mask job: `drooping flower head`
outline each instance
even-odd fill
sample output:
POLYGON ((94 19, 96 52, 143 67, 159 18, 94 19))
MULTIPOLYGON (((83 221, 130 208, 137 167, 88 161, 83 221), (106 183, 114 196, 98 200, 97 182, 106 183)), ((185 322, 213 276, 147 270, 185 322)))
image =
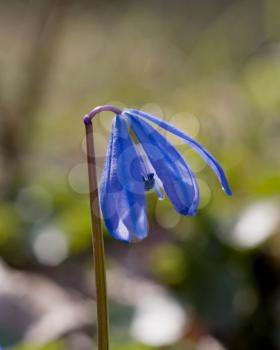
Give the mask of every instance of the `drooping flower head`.
POLYGON ((199 143, 169 123, 144 112, 133 109, 127 109, 114 117, 101 183, 100 196, 101 208, 107 230, 115 238, 127 242, 141 240, 148 235, 148 227, 146 211, 146 192, 154 190, 161 201, 167 195, 177 212, 183 215, 192 216, 196 214, 200 201, 199 189, 196 178, 187 162, 173 145, 148 122, 150 122, 175 135, 196 151, 213 170, 226 194, 230 196, 232 193, 223 170, 214 157, 199 143))

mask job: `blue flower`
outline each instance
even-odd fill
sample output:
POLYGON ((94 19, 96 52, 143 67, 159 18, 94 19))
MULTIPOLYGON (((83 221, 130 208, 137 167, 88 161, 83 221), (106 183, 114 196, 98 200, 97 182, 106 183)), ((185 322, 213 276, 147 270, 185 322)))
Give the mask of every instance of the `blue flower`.
POLYGON ((178 213, 191 216, 196 214, 199 204, 199 188, 195 176, 187 163, 181 155, 168 140, 147 122, 151 122, 182 139, 185 143, 197 152, 213 170, 227 195, 231 195, 232 193, 223 170, 214 157, 199 143, 169 123, 138 110, 130 109, 122 112, 114 118, 101 182, 100 195, 101 208, 106 226, 109 232, 114 238, 127 242, 144 239, 148 233, 148 226, 146 212, 146 191, 154 190, 161 200, 167 195, 178 213))

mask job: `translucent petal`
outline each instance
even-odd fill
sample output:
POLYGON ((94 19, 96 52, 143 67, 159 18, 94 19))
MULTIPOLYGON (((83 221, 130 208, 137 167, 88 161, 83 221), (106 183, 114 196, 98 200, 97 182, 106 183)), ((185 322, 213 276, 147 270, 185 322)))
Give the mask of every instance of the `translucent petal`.
POLYGON ((162 128, 170 132, 178 137, 182 139, 199 154, 212 169, 218 178, 223 189, 229 196, 233 194, 232 193, 224 172, 222 168, 212 154, 209 152, 199 143, 186 134, 175 127, 169 123, 156 117, 143 112, 137 110, 131 109, 124 112, 125 113, 131 113, 136 116, 144 118, 156 124, 162 128))
POLYGON ((129 134, 126 122, 121 116, 116 116, 114 119, 103 172, 101 181, 100 196, 101 208, 106 227, 111 235, 115 238, 124 241, 129 242, 146 238, 148 230, 146 214, 146 206, 144 188, 144 184, 141 175, 141 167, 140 160, 136 152, 132 141, 129 134))
POLYGON ((154 175, 155 184, 154 182, 154 190, 160 201, 164 199, 164 194, 162 188, 162 184, 155 171, 148 157, 141 144, 137 143, 135 146, 136 151, 140 158, 141 162, 143 166, 143 173, 142 171, 143 178, 147 178, 149 173, 154 175))
POLYGON ((146 122, 126 112, 126 114, 133 130, 143 147, 151 163, 163 185, 165 192, 178 212, 184 215, 195 215, 199 202, 199 191, 196 180, 191 170, 179 152, 159 133, 146 122))

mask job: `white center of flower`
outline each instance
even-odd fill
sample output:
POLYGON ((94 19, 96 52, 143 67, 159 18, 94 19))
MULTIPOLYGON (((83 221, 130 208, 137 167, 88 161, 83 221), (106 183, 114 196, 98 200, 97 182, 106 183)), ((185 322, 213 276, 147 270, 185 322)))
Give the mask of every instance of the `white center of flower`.
POLYGON ((136 143, 134 142, 135 149, 138 155, 141 159, 142 168, 143 174, 142 173, 143 178, 145 191, 150 191, 148 190, 154 189, 159 199, 162 200, 164 199, 164 195, 162 189, 162 184, 160 180, 157 176, 155 171, 143 147, 140 143, 136 143))

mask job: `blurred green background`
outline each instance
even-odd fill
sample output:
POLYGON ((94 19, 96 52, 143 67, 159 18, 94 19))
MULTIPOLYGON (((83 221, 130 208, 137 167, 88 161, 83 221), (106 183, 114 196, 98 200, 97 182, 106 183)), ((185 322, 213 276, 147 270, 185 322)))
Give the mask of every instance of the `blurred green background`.
MULTIPOLYGON (((276 0, 194 0, 186 1, 172 0, 133 1, 1 0, 0 5, 0 295, 0 345, 6 349, 25 350, 95 350, 96 323, 84 136, 83 115, 97 105, 113 103, 120 107, 139 108, 170 121, 203 143, 218 159, 227 173, 234 195, 229 199, 221 190, 215 176, 199 157, 175 139, 171 138, 186 157, 198 177, 202 193, 201 209, 195 218, 178 216, 167 199, 159 203, 153 194, 148 193, 150 234, 142 243, 127 245, 115 241, 106 234, 106 245, 112 350, 150 350, 154 349, 195 350, 260 350, 280 349, 280 170, 280 118, 280 2, 276 0)), ((101 172, 113 114, 105 113, 94 121, 99 170, 101 172)))

